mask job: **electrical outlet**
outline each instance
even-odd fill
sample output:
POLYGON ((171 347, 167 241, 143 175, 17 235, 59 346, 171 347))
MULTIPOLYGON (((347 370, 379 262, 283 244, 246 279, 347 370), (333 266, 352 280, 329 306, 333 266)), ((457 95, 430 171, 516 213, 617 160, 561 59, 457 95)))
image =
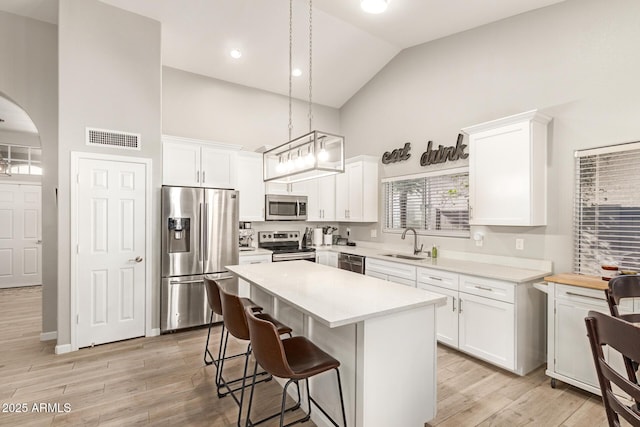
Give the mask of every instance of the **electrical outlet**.
POLYGON ((515 240, 515 246, 516 250, 524 250, 524 239, 523 239, 520 238, 515 240))
POLYGON ((350 235, 351 230, 349 229, 351 228, 347 227, 346 230, 347 237, 351 236, 350 235))
POLYGON ((370 237, 372 238, 376 238, 377 236, 377 229, 371 229, 370 232, 370 237))

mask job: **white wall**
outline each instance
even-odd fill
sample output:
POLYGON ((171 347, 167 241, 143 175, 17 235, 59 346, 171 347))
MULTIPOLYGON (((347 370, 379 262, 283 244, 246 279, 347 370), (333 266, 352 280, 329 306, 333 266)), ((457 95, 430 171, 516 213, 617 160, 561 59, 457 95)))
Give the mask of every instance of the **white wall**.
MULTIPOLYGON (((59 155, 59 242, 58 345, 70 344, 69 280, 70 246, 69 201, 70 183, 70 155, 72 151, 94 152, 151 158, 153 162, 153 204, 151 230, 159 230, 160 201, 161 153, 160 133, 161 127, 161 81, 160 28, 159 22, 112 7, 96 0, 60 0, 59 19, 59 89, 60 95, 59 114, 60 140, 59 155), (91 127, 140 133, 142 148, 140 152, 101 147, 89 147, 85 145, 85 127, 91 127)), ((159 293, 160 273, 159 268, 153 268, 154 304, 152 316, 155 328, 159 327, 159 293)), ((159 266, 159 251, 153 250, 152 265, 159 266)), ((160 247, 156 231, 152 238, 152 248, 160 247)))
MULTIPOLYGON (((203 76, 164 66, 162 80, 163 109, 162 114, 162 129, 164 134, 242 145, 245 150, 252 151, 264 145, 280 145, 288 140, 288 97, 203 76)), ((340 132, 339 110, 330 107, 313 105, 313 128, 329 132, 340 132)), ((293 106, 293 137, 299 136, 308 132, 308 103, 294 99, 293 106)))
POLYGON ((56 332, 57 308, 57 220, 56 193, 58 170, 58 63, 57 26, 4 12, 0 13, 0 92, 20 106, 32 119, 38 130, 42 148, 42 157, 44 175, 42 179, 43 280, 42 299, 42 332, 56 332))
MULTIPOLYGON (((572 216, 574 159, 573 152, 577 149, 640 140, 640 80, 637 75, 640 65, 637 43, 640 38, 640 3, 636 0, 568 0, 558 4, 405 50, 398 55, 341 109, 342 132, 347 136, 347 156, 359 154, 377 155, 411 141, 414 157, 401 167, 381 167, 381 176, 401 175, 429 170, 419 166, 418 159, 430 138, 437 144, 453 145, 460 128, 536 108, 553 117, 548 154, 548 225, 544 227, 520 228, 503 227, 471 228, 486 232, 484 247, 478 248, 468 239, 420 237, 427 247, 436 242, 442 249, 552 259, 556 271, 572 271, 572 216), (516 237, 525 238, 525 251, 514 251, 516 237)), ((380 233, 379 225, 351 226, 353 239, 400 243, 398 235, 380 233), (378 239, 370 239, 370 228, 378 228, 378 239)))

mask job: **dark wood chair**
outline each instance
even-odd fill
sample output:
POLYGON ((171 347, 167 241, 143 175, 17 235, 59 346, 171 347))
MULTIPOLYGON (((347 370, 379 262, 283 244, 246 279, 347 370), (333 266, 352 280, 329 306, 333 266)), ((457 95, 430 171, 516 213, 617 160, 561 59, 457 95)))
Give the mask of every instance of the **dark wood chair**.
MULTIPOLYGON (((328 419, 337 427, 338 425, 330 416, 311 396, 309 392, 309 378, 331 370, 335 370, 342 413, 343 427, 347 425, 339 368, 340 362, 322 350, 307 338, 300 336, 290 338, 280 339, 279 332, 271 323, 261 319, 258 314, 245 310, 254 357, 263 368, 272 375, 281 378, 288 379, 283 389, 281 408, 280 412, 250 424, 256 425, 280 415, 280 427, 283 427, 287 389, 292 382, 297 384, 301 380, 305 380, 307 394, 309 413, 302 417, 286 425, 288 426, 309 420, 311 415, 311 401, 315 404, 328 419)), ((256 381, 257 366, 255 367, 247 415, 247 426, 249 426, 251 409, 256 381)))
MULTIPOLYGON (((640 313, 627 313, 621 314, 619 307, 622 299, 629 298, 640 298, 640 275, 625 275, 612 278, 608 283, 608 289, 605 289, 605 294, 609 307, 611 315, 632 323, 640 323, 640 313)), ((637 359, 632 360, 627 357, 623 357, 629 380, 637 383, 636 373, 638 366, 637 359)))
POLYGON ((640 387, 637 382, 633 382, 616 372, 606 359, 602 347, 606 345, 616 350, 626 357, 633 360, 640 360, 640 328, 626 321, 594 311, 589 311, 585 321, 601 391, 607 417, 610 426, 620 426, 619 415, 634 426, 640 426, 640 414, 637 404, 629 406, 620 398, 613 393, 611 383, 615 384, 637 402, 640 401, 640 387))
MULTIPOLYGON (((215 280, 205 277, 204 281, 209 308, 211 309, 211 314, 209 322, 207 338, 204 353, 204 362, 207 366, 212 364, 216 367, 215 379, 218 397, 224 397, 229 393, 221 393, 223 386, 220 379, 221 371, 220 366, 220 360, 223 358, 227 360, 242 356, 244 356, 244 353, 235 354, 230 356, 223 355, 223 346, 225 349, 229 333, 223 321, 217 358, 214 358, 209 349, 209 345, 214 315, 223 316, 222 304, 220 296, 220 286, 215 280)), ((261 312, 263 309, 248 298, 240 298, 244 308, 249 307, 256 312, 261 312)), ((228 381, 228 383, 233 384, 242 380, 242 377, 237 379, 228 381)))
MULTIPOLYGON (((227 346, 227 339, 225 341, 220 360, 220 369, 219 379, 221 384, 233 398, 238 405, 239 409, 237 424, 240 427, 244 400, 245 389, 248 385, 246 381, 249 361, 252 350, 246 312, 250 313, 273 327, 277 337, 287 334, 291 337, 292 332, 291 328, 281 323, 267 313, 260 312, 256 312, 252 306, 247 306, 246 302, 241 298, 218 287, 222 308, 224 326, 228 332, 238 340, 247 341, 247 347, 245 352, 240 354, 245 356, 244 371, 241 378, 242 384, 237 388, 232 388, 231 381, 227 381, 223 378, 225 357, 227 346), (235 395, 236 391, 240 391, 240 399, 235 395)), ((271 376, 267 377, 259 382, 270 380, 271 376)), ((252 377, 255 382, 255 375, 252 377)), ((257 372, 257 362, 255 371, 257 372)))

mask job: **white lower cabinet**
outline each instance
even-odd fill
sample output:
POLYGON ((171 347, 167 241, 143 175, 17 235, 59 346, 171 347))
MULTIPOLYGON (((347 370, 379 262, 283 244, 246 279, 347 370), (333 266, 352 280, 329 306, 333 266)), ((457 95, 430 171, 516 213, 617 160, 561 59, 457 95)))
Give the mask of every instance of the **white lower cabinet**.
POLYGON ((544 363, 544 299, 535 292, 531 292, 532 283, 515 283, 442 271, 435 269, 418 267, 417 272, 417 287, 447 296, 447 303, 437 308, 437 337, 439 342, 521 375, 524 375, 544 363))
POLYGON ((515 333, 514 304, 495 300, 470 294, 460 293, 459 310, 459 349, 463 351, 477 356, 489 362, 513 371, 515 367, 514 353, 515 333))
MULTIPOLYGON (((585 320, 590 310, 610 314, 604 291, 554 283, 549 283, 548 287, 549 299, 548 355, 546 374, 552 378, 552 386, 555 386, 555 378, 593 393, 600 394, 599 386, 589 341, 586 330, 585 320)), ((626 375, 622 355, 606 346, 603 350, 608 360, 622 375, 626 375)), ((633 299, 623 300, 618 309, 623 313, 629 313, 633 311, 633 299)))
POLYGON ((439 342, 453 347, 458 348, 459 336, 459 316, 458 312, 459 296, 459 292, 445 288, 426 284, 422 282, 418 282, 417 287, 433 292, 447 296, 446 305, 437 307, 437 338, 439 342))
MULTIPOLYGON (((272 263, 272 254, 257 254, 250 252, 241 252, 238 263, 241 265, 247 264, 272 263)), ((250 287, 249 283, 241 279, 238 279, 238 295, 241 297, 250 298, 250 287)))
POLYGON ((414 287, 416 286, 416 267, 405 264, 385 261, 367 257, 365 261, 365 275, 378 278, 384 280, 409 286, 414 287))
POLYGON ((316 262, 320 264, 329 266, 337 268, 338 266, 338 253, 330 251, 322 250, 324 251, 316 251, 316 262))

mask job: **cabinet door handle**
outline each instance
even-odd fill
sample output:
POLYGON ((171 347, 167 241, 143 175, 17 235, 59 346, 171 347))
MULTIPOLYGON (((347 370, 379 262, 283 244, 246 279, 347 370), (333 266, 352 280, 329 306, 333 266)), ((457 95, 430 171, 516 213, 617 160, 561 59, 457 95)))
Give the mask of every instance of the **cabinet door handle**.
POLYGON ((455 312, 456 310, 456 297, 452 297, 452 311, 455 312))
POLYGON ((199 176, 199 171, 196 171, 196 182, 200 183, 198 182, 200 182, 199 178, 200 174, 199 176))
POLYGON ((205 183, 206 179, 206 171, 203 171, 202 174, 202 183, 205 183))
POLYGON ((486 291, 493 292, 493 289, 488 287, 478 286, 480 285, 475 285, 475 288, 486 291))
POLYGON ((458 312, 461 313, 462 313, 462 306, 463 300, 461 299, 459 299, 459 303, 458 312))
POLYGON ((605 299, 601 298, 585 295, 571 292, 566 292, 567 297, 568 296, 572 296, 586 298, 596 300, 601 302, 605 299))
POLYGON ((430 279, 438 281, 442 281, 443 280, 442 278, 429 276, 429 280, 430 279))

